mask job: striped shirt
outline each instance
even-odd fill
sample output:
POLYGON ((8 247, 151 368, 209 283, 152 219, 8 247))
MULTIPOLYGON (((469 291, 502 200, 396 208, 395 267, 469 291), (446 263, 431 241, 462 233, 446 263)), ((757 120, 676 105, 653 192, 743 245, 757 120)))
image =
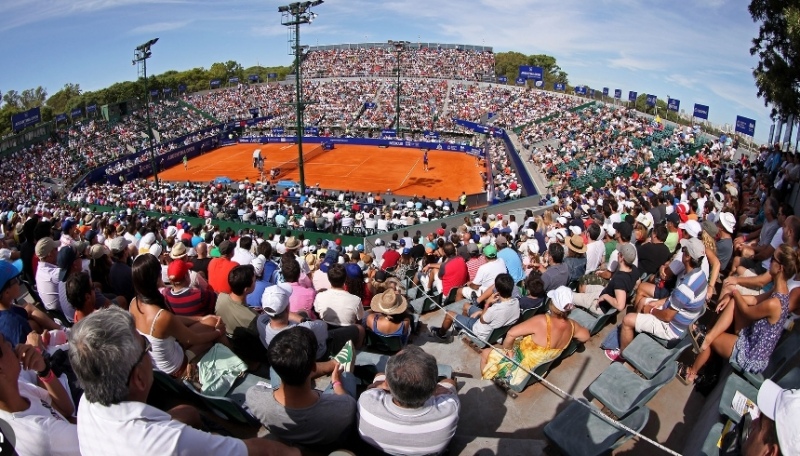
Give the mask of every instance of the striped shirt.
POLYGON ((423 407, 416 409, 407 409, 400 407, 392 401, 392 394, 380 388, 368 389, 358 399, 359 419, 359 433, 364 441, 390 455, 433 455, 443 453, 455 433, 459 417, 460 402, 454 386, 447 383, 438 384, 447 388, 450 392, 430 397, 423 407))
POLYGON ((677 311, 670 324, 670 328, 676 335, 681 336, 692 322, 699 317, 705 305, 705 301, 707 293, 708 281, 706 274, 699 267, 682 276, 671 294, 668 302, 669 307, 677 311))

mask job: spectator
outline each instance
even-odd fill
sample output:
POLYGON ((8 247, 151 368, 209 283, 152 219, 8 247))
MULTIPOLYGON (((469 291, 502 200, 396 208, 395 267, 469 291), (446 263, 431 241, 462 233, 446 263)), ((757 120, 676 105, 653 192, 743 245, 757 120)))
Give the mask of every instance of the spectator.
POLYGON ((129 243, 123 236, 119 236, 109 241, 109 248, 111 252, 113 263, 109 271, 108 278, 111 285, 111 291, 118 296, 123 296, 128 304, 133 300, 135 293, 132 278, 132 269, 128 264, 130 253, 128 247, 129 243))
POLYGON ((459 294, 464 299, 475 299, 479 303, 491 296, 493 292, 492 288, 498 275, 507 272, 503 259, 498 259, 496 246, 488 245, 482 249, 483 255, 486 259, 486 263, 478 268, 474 279, 467 283, 461 290, 459 294))
POLYGON ((435 358, 416 346, 408 346, 388 360, 385 375, 378 374, 370 388, 361 395, 358 402, 359 418, 358 429, 362 439, 375 448, 392 455, 419 455, 440 454, 445 450, 456 431, 460 407, 455 381, 444 379, 437 383, 437 367, 435 358))
POLYGON ((275 388, 261 384, 251 387, 246 394, 247 406, 269 431, 273 435, 286 441, 316 448, 349 442, 356 418, 355 377, 336 362, 331 373, 331 387, 322 395, 312 389, 311 380, 315 377, 317 364, 314 354, 318 346, 314 332, 301 326, 294 326, 278 332, 269 344, 268 353, 270 365, 280 378, 280 387, 275 388))
POLYGON ((255 272, 253 266, 248 264, 243 266, 235 265, 228 274, 228 281, 231 293, 219 293, 216 303, 215 314, 221 318, 228 334, 233 340, 240 339, 248 341, 258 340, 259 336, 256 323, 257 313, 246 304, 246 297, 255 289, 255 272))
POLYGON ((235 247, 234 243, 226 240, 221 243, 219 247, 220 254, 220 258, 214 258, 209 262, 208 271, 208 283, 216 293, 231 293, 231 289, 228 280, 229 274, 233 268, 240 265, 232 260, 235 247))
POLYGON ((561 286, 565 286, 569 284, 570 273, 568 265, 564 263, 564 247, 558 243, 551 243, 548 247, 547 255, 545 261, 549 258, 549 264, 544 263, 540 263, 537 268, 542 274, 542 280, 545 286, 546 293, 555 289, 561 286))
POLYGON ((514 280, 515 283, 522 281, 525 277, 522 261, 518 253, 509 247, 509 243, 507 237, 503 235, 498 235, 495 240, 495 244, 497 248, 497 254, 498 258, 503 260, 507 270, 514 280))
POLYGON ((627 300, 634 288, 640 276, 638 269, 634 264, 636 253, 635 247, 630 242, 618 245, 619 254, 619 267, 612 275, 607 285, 583 284, 579 287, 580 292, 574 294, 573 299, 575 305, 586 309, 594 315, 601 315, 610 306, 620 311, 624 310, 627 300))
POLYGON ((583 237, 579 235, 574 235, 566 239, 565 244, 567 248, 567 256, 563 262, 567 265, 569 272, 568 283, 572 283, 575 282, 586 273, 586 256, 585 256, 587 248, 583 241, 583 237))
POLYGON ((84 389, 84 396, 79 406, 78 438, 82 455, 133 454, 169 454, 202 453, 235 455, 274 454, 299 454, 298 450, 290 448, 278 442, 255 438, 243 440, 211 434, 195 428, 201 426, 199 413, 191 407, 183 406, 164 412, 145 403, 153 383, 152 363, 148 339, 137 333, 132 316, 123 310, 112 308, 93 313, 75 326, 70 335, 70 361, 77 377, 84 389))
POLYGON ((194 264, 181 260, 173 260, 168 267, 168 277, 170 282, 170 286, 164 289, 162 292, 167 303, 174 313, 181 316, 203 316, 215 313, 214 312, 217 299, 216 294, 209 290, 203 290, 191 286, 191 279, 189 273, 194 264))

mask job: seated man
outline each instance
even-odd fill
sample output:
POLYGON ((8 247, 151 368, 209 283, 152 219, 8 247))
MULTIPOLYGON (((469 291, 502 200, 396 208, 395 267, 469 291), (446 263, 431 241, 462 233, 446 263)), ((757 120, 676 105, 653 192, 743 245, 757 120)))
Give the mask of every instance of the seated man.
POLYGON ((270 386, 262 382, 250 388, 246 394, 246 405, 272 434, 284 440, 299 444, 317 447, 344 443, 350 440, 356 416, 356 380, 337 363, 331 371, 331 388, 322 395, 314 390, 311 383, 316 374, 317 363, 314 355, 317 347, 317 339, 310 329, 298 326, 294 326, 278 333, 269 345, 268 355, 271 366, 280 378, 281 384, 270 386))
POLYGON ((13 432, 13 435, 6 434, 7 438, 11 439, 17 453, 21 455, 80 455, 77 427, 68 420, 74 413, 74 407, 68 393, 52 371, 49 364, 33 346, 25 344, 17 344, 15 349, 11 342, 0 334, 0 422, 5 422, 13 432), (31 384, 19 378, 22 370, 34 371, 38 377, 38 384, 31 384))
POLYGON ((573 299, 576 306, 583 308, 596 315, 604 314, 609 305, 620 311, 625 309, 628 297, 632 292, 640 276, 638 269, 634 264, 637 253, 635 247, 629 243, 622 243, 617 246, 619 254, 618 268, 612 273, 611 278, 606 286, 589 284, 579 286, 580 292, 574 294, 573 299))
POLYGON ((487 245, 482 251, 486 261, 484 264, 479 267, 474 278, 463 287, 458 294, 458 298, 471 299, 474 293, 479 303, 491 296, 493 292, 491 290, 497 276, 502 273, 507 273, 507 271, 504 260, 497 257, 497 248, 493 245, 487 245))
POLYGON ((207 433, 184 424, 200 425, 200 416, 194 408, 184 406, 165 412, 145 404, 153 382, 153 371, 149 341, 137 332, 131 314, 113 306, 108 309, 94 312, 73 327, 70 336, 69 358, 76 375, 85 391, 78 408, 80 419, 77 427, 81 454, 85 456, 116 454, 155 454, 300 455, 299 451, 277 442, 256 438, 244 440, 207 433))
POLYGON ((680 243, 685 252, 682 258, 686 272, 680 279, 668 299, 659 300, 651 299, 637 310, 641 313, 628 313, 625 317, 621 326, 620 335, 620 350, 624 350, 634 337, 634 331, 648 333, 662 339, 669 340, 683 337, 689 326, 700 314, 705 304, 708 282, 705 274, 700 267, 705 251, 702 241, 696 238, 682 239, 680 243))
POLYGON ((441 328, 432 326, 430 330, 431 335, 439 339, 447 339, 447 333, 454 321, 458 323, 459 327, 468 329, 479 339, 484 340, 490 336, 493 330, 513 324, 519 319, 520 314, 519 299, 512 297, 515 285, 509 273, 503 273, 496 276, 494 283, 495 292, 486 302, 485 310, 471 304, 471 302, 457 303, 449 305, 441 328), (457 307, 461 307, 462 314, 456 314, 457 307))
POLYGON ((9 262, 0 259, 0 333, 14 346, 25 342, 30 332, 41 333, 45 330, 53 330, 60 329, 59 325, 31 304, 18 305, 14 303, 20 294, 20 284, 19 277, 21 273, 9 262))
POLYGON ((391 455, 427 455, 440 454, 445 450, 456 431, 458 421, 460 405, 455 382, 449 378, 437 382, 437 360, 417 346, 408 346, 389 359, 386 365, 386 373, 377 375, 374 382, 360 397, 358 402, 359 416, 358 431, 364 441, 376 448, 391 455))

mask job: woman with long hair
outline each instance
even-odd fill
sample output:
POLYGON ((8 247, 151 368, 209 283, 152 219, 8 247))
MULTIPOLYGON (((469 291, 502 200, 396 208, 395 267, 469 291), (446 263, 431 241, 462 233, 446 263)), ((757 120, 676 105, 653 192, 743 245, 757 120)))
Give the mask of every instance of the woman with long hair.
MULTIPOLYGON (((700 370, 710 358, 712 351, 727 359, 734 361, 745 371, 758 373, 764 370, 782 332, 789 313, 789 295, 788 280, 794 277, 800 266, 797 252, 790 245, 782 244, 773 255, 769 270, 773 285, 772 291, 756 296, 743 296, 737 288, 731 292, 732 300, 722 309, 717 321, 705 336, 699 347, 699 353, 692 366, 681 366, 678 376, 682 382, 688 384, 696 381, 700 370), (725 332, 733 325, 734 333, 725 332)), ((697 334, 691 334, 697 341, 697 334)))
POLYGON ((177 378, 191 376, 190 362, 199 360, 215 343, 229 344, 225 335, 225 327, 220 318, 212 315, 201 317, 188 317, 175 315, 159 289, 164 286, 161 276, 161 265, 156 257, 148 254, 138 256, 133 263, 132 272, 135 296, 130 305, 129 310, 134 318, 136 329, 150 341, 152 348, 152 360, 155 368, 177 378))
POLYGON ((372 296, 371 291, 365 282, 363 272, 357 263, 347 263, 345 266, 346 275, 345 284, 345 290, 349 293, 358 297, 362 302, 362 306, 369 307, 372 296))

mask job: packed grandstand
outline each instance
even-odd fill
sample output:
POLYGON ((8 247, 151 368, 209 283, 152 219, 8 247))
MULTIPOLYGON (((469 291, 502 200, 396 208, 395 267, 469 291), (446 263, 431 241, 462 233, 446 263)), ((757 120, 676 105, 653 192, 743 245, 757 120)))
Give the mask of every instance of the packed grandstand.
MULTIPOLYGON (((744 154, 736 137, 710 137, 698 125, 674 125, 627 108, 533 88, 483 82, 495 70, 492 52, 468 47, 411 49, 402 77, 401 131, 406 139, 481 146, 488 166, 475 168, 484 178, 488 207, 467 207, 466 200, 350 192, 344 189, 278 187, 275 182, 176 182, 158 186, 144 179, 125 181, 115 177, 149 159, 144 108, 149 110, 156 136, 156 157, 208 138, 233 139, 229 124, 258 120, 236 130, 236 136, 294 135, 295 115, 292 83, 246 84, 153 102, 113 122, 91 117, 57 130, 50 138, 5 157, 0 167, 1 261, 18 261, 27 289, 43 303, 46 316, 30 314, 36 326, 56 332, 91 314, 93 307, 73 302, 70 292, 58 293, 36 269, 46 263, 70 276, 73 267, 50 255, 54 248, 75 250, 104 294, 130 303, 142 284, 117 284, 102 267, 153 254, 167 301, 192 288, 227 296, 253 291, 214 276, 208 258, 228 258, 242 266, 252 265, 249 278, 264 288, 285 282, 301 297, 286 304, 305 321, 323 319, 336 329, 350 323, 331 319, 318 302, 328 287, 356 296, 358 309, 373 309, 370 326, 359 316, 352 340, 362 360, 384 356, 419 341, 440 343, 438 361, 456 363, 461 348, 445 344, 459 328, 468 342, 484 347, 483 357, 468 356, 469 367, 514 396, 540 380, 528 371, 561 363, 585 343, 590 358, 615 361, 588 386, 597 404, 574 406, 618 420, 658 446, 658 430, 646 429, 649 401, 676 376, 711 392, 715 382, 740 381, 740 392, 754 400, 758 374, 792 379, 786 353, 797 353, 796 332, 788 332, 800 301, 798 245, 800 222, 787 202, 800 181, 800 158, 769 147, 744 154), (541 364, 530 364, 526 350, 535 336, 526 321, 546 321, 548 345, 552 320, 572 318, 570 342, 541 364), (730 322, 745 329, 736 337, 733 367, 705 366, 711 352, 732 357, 720 343, 730 322), (739 309, 773 286, 778 316, 753 316, 739 309), (527 370, 495 358, 484 342, 494 343, 507 332, 521 339, 506 338, 501 347, 527 370), (375 300, 397 292, 405 322, 375 300), (501 129, 509 139, 476 133, 454 119, 501 129), (523 178, 535 182, 539 195, 525 200, 523 178), (613 388, 615 380, 639 392, 630 398, 613 388), (341 263, 349 281, 341 288, 333 276, 341 263), (105 178, 89 183, 86 174, 105 166, 105 178), (516 311, 489 311, 505 302, 516 303, 516 311), (396 327, 387 331, 374 315, 382 315, 396 327), (63 194, 43 179, 64 181, 63 194), (700 320, 708 308, 724 317, 700 320), (618 313, 619 334, 610 324, 618 313), (271 263, 276 275, 263 274, 271 263)), ((314 49, 302 63, 304 97, 316 101, 305 112, 305 122, 323 136, 375 137, 396 126, 395 55, 382 48, 314 49)), ((543 428, 550 442, 566 454, 608 450, 633 436, 605 420, 594 421, 569 406, 543 428), (614 438, 600 445, 570 435, 570 412, 614 438)), ((261 421, 270 432, 284 441, 323 452, 344 446, 355 452, 390 448, 362 430, 363 443, 296 439, 279 424, 261 421)), ((243 396, 219 413, 227 420, 258 427, 262 404, 245 403, 243 396)), ((248 387, 271 373, 260 365, 250 371, 248 387)), ((442 452, 456 432, 454 421, 448 438, 429 447, 442 452)), ((251 364, 253 352, 234 346, 236 353, 251 364)), ((264 304, 264 315, 276 318, 284 313, 264 304)), ((718 415, 712 424, 718 437, 724 421, 718 415)), ((189 377, 179 388, 203 387, 189 377)), ((228 326, 241 322, 217 310, 228 326)), ((219 411, 220 404, 205 399, 204 406, 219 411)), ((3 292, 13 277, 1 275, 3 292)), ((262 311, 261 295, 250 305, 262 311)))

